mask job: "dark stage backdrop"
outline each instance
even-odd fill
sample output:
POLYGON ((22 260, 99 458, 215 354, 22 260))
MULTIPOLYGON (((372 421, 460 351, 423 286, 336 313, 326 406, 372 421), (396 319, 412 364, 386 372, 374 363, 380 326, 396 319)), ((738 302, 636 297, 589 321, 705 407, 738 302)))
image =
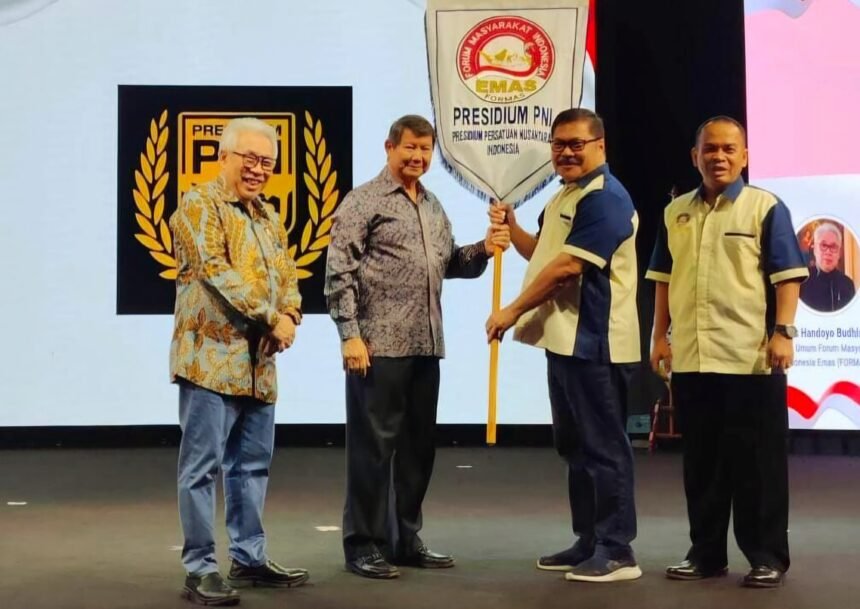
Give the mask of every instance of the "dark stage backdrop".
MULTIPOLYGON (((742 0, 707 0, 662 2, 658 4, 617 0, 598 0, 597 110, 604 118, 607 130, 607 150, 610 166, 632 195, 640 216, 637 246, 641 276, 645 271, 655 239, 659 220, 673 188, 681 193, 698 185, 699 177, 691 162, 689 153, 696 127, 709 116, 727 114, 745 123, 744 13, 742 0)), ((663 389, 661 382, 643 366, 629 404, 631 414, 646 414, 663 389)), ((653 312, 653 284, 642 280, 639 292, 643 361, 647 361, 653 312)))

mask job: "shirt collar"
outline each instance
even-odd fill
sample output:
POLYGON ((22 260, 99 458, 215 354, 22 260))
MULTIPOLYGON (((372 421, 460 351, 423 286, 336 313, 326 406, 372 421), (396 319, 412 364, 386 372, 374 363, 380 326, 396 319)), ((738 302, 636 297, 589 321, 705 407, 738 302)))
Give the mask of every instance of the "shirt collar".
POLYGON ((600 176, 604 176, 609 173, 609 168, 608 163, 603 163, 592 171, 578 179, 570 183, 565 183, 562 181, 563 185, 568 186, 575 186, 580 189, 584 189, 595 179, 600 176))
MULTIPOLYGON (((219 199, 226 203, 234 205, 244 205, 239 199, 238 197, 231 189, 227 188, 226 181, 223 175, 219 175, 214 182, 216 188, 216 192, 219 199)), ((263 208, 263 203, 259 196, 253 199, 251 203, 253 208, 257 213, 265 215, 265 212, 263 208)))
MULTIPOLYGON (((733 204, 737 199, 746 185, 742 176, 731 184, 719 195, 733 204)), ((692 201, 705 201, 704 192, 704 185, 702 184, 697 188, 696 193, 692 201)))
MULTIPOLYGON (((389 167, 386 165, 378 175, 377 178, 384 194, 391 194, 399 190, 403 190, 404 188, 403 184, 394 178, 389 167)), ((417 183, 417 189, 419 196, 423 195, 425 191, 423 185, 419 180, 417 183)))

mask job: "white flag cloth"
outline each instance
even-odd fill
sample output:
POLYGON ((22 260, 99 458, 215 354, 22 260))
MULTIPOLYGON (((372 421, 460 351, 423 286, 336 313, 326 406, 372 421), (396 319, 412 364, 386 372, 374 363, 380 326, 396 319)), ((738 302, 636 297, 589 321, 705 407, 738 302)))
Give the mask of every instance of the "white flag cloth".
POLYGON ((762 11, 771 10, 779 10, 791 17, 798 18, 811 6, 813 0, 744 0, 744 10, 747 15, 762 11))
MULTIPOLYGON (((583 78, 586 71, 586 34, 589 0, 427 0, 426 29, 430 81, 438 143, 444 166, 468 188, 480 196, 516 204, 523 202, 546 185, 553 177, 549 146, 551 121, 560 111, 581 105, 584 95, 583 78)), ((587 98, 593 101, 593 91, 586 91, 587 98)))

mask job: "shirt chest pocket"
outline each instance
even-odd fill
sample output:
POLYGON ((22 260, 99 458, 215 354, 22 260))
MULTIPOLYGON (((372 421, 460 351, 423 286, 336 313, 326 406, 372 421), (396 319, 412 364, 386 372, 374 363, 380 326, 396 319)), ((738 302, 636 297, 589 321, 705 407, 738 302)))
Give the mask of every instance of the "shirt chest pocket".
MULTIPOLYGON (((553 241, 557 241, 559 244, 563 244, 566 240, 570 233, 576 211, 576 204, 572 202, 564 201, 552 212, 551 216, 554 220, 552 228, 553 241)), ((548 228, 545 226, 542 232, 548 228)))
POLYGON ((559 206, 557 212, 558 219, 560 223, 569 229, 573 221, 574 216, 576 212, 576 202, 572 201, 563 201, 559 206))
POLYGON ((759 236, 751 229, 743 227, 741 228, 727 228, 720 237, 721 247, 726 258, 733 268, 742 272, 752 272, 759 268, 761 259, 761 245, 759 236))

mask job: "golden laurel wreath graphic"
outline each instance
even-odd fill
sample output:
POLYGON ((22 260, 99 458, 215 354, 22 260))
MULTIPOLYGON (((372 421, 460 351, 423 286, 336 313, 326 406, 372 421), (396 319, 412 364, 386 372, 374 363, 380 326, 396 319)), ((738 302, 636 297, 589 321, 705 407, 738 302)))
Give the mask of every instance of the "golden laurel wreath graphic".
POLYGON ((298 279, 310 278, 313 274, 305 268, 318 259, 330 242, 330 232, 333 221, 333 213, 337 206, 340 192, 336 189, 337 171, 332 170, 331 154, 327 152, 326 141, 323 135, 321 120, 315 120, 307 110, 305 116, 304 138, 307 150, 305 155, 306 169, 303 176, 308 192, 308 204, 309 218, 303 229, 299 243, 290 246, 288 253, 296 262, 298 279))
POLYGON ((135 234, 135 238, 149 250, 150 255, 167 269, 158 274, 164 279, 175 280, 177 276, 177 266, 173 251, 173 244, 167 220, 163 216, 165 204, 164 192, 169 178, 169 173, 166 169, 167 156, 166 150, 169 134, 167 123, 168 113, 166 108, 157 120, 151 119, 150 131, 146 141, 145 151, 140 154, 140 167, 135 172, 135 186, 133 195, 137 210, 135 217, 140 228, 144 232, 135 234))
MULTIPOLYGON (((167 157, 166 149, 169 133, 167 124, 168 112, 164 109, 157 121, 152 118, 144 152, 140 153, 140 166, 135 172, 135 185, 133 195, 137 210, 135 217, 142 233, 136 233, 135 238, 148 250, 150 255, 166 269, 158 274, 164 279, 175 280, 177 276, 177 265, 173 250, 173 244, 167 220, 163 215, 165 206, 164 193, 170 175, 166 168, 167 157)), ((320 257, 330 242, 330 233, 340 194, 336 187, 337 171, 332 171, 332 159, 323 136, 322 122, 306 111, 305 116, 304 138, 306 146, 306 169, 303 176, 308 192, 309 219, 304 225, 299 243, 289 247, 288 254, 296 263, 298 280, 308 278, 313 275, 307 268, 320 257)))

